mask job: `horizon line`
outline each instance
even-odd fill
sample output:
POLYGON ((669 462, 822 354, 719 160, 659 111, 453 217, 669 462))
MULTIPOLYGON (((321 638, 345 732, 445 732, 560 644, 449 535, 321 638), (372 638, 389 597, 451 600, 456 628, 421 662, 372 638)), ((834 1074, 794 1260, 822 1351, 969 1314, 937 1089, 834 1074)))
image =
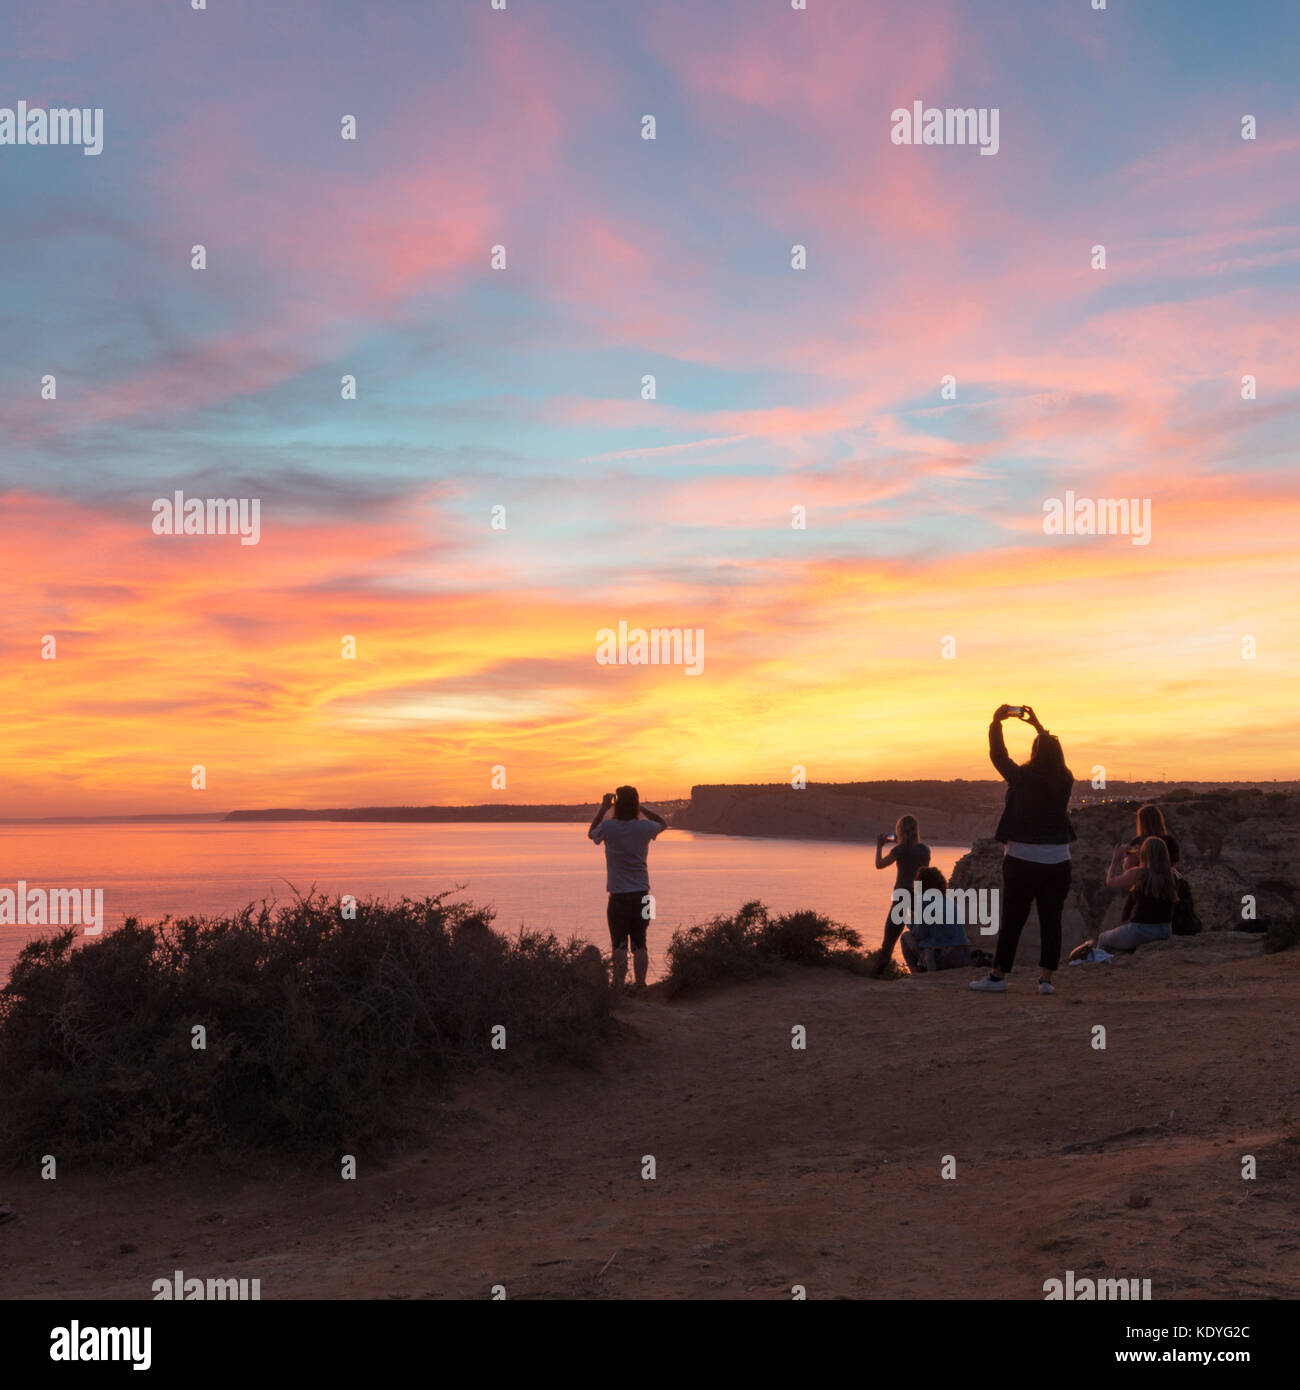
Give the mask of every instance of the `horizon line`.
MULTIPOLYGON (((330 813, 390 811, 585 808, 598 806, 599 801, 436 803, 379 803, 350 806, 296 806, 236 807, 218 811, 190 812, 157 811, 132 813, 90 812, 48 816, 0 817, 0 826, 69 823, 151 821, 218 821, 237 815, 324 815, 330 813)), ((1180 779, 1152 778, 1118 779, 1105 788, 1091 789, 1100 793, 1135 786, 1192 787, 1235 789, 1274 784, 1293 785, 1300 789, 1300 778, 1277 778, 1236 780, 1184 778, 1180 779)), ((984 778, 881 778, 807 783, 805 788, 928 783, 975 785, 985 783, 991 786, 1002 783, 998 777, 984 778)), ((698 788, 762 788, 789 787, 786 782, 722 782, 693 784, 692 791, 698 788)), ((652 798, 646 804, 691 800, 690 794, 652 798)))

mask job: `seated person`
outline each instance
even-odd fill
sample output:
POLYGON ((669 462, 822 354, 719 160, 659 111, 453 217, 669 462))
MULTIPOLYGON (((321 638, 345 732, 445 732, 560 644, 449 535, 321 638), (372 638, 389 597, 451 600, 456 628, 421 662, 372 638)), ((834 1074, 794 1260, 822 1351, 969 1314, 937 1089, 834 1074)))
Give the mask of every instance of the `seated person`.
MULTIPOLYGON (((971 956, 964 925, 958 920, 955 908, 948 905, 945 898, 943 919, 940 923, 914 922, 903 932, 899 944, 905 961, 912 974, 971 965, 971 956)), ((933 890, 946 895, 947 881, 940 870, 926 866, 918 873, 916 881, 923 895, 933 890)), ((928 915, 922 898, 923 917, 928 915)))
POLYGON ((1178 894, 1176 874, 1170 862, 1168 849, 1163 839, 1153 833, 1143 841, 1139 854, 1139 866, 1125 870, 1121 868, 1129 847, 1124 844, 1116 845, 1106 879, 1106 887, 1134 893, 1131 916, 1118 926, 1085 941, 1071 953, 1070 961, 1089 959, 1095 947, 1106 953, 1131 952, 1149 942, 1168 939, 1172 932, 1172 921, 1178 894))
MULTIPOLYGON (((1139 866, 1141 846, 1148 837, 1155 836, 1163 840, 1169 854, 1170 863, 1176 870, 1179 860, 1179 847, 1176 838, 1168 832, 1162 810, 1154 804, 1146 804, 1137 811, 1137 835, 1128 843, 1123 865, 1125 871, 1139 866)), ((1131 890, 1125 901, 1121 914, 1121 924, 1130 920, 1136 904, 1136 890, 1131 890)))

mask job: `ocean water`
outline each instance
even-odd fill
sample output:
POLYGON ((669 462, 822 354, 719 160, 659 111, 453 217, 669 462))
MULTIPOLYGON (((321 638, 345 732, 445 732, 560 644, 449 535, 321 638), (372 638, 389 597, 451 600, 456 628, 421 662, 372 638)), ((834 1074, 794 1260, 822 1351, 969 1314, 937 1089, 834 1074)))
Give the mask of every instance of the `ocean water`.
MULTIPOLYGON (((605 922, 604 855, 579 824, 160 823, 0 826, 0 887, 102 888, 106 932, 126 918, 223 914, 265 899, 292 900, 295 890, 386 897, 421 897, 455 889, 453 900, 494 906, 498 931, 539 928, 609 946, 605 922)), ((874 869, 874 846, 706 835, 669 829, 649 849, 650 880, 657 912, 647 931, 652 978, 662 972, 664 951, 672 931, 759 899, 777 912, 811 908, 861 931, 868 946, 880 944, 894 871, 874 869)), ((51 928, 0 924, 0 980, 5 979, 24 941, 51 928)), ((932 846, 933 864, 948 874, 966 846, 932 846)))

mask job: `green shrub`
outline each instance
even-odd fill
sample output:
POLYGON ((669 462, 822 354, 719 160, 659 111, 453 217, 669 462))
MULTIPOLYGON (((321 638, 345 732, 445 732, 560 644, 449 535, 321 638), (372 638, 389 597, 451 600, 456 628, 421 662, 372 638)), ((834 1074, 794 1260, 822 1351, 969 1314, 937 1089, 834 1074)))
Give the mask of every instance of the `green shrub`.
POLYGON ((838 967, 865 974, 870 960, 860 952, 861 938, 857 932, 808 910, 771 917, 762 902, 748 902, 733 916, 718 915, 707 924, 674 931, 666 953, 668 968, 664 983, 670 997, 695 991, 725 982, 751 980, 773 973, 783 963, 838 967))
POLYGON ((610 990, 596 949, 535 932, 508 939, 490 930, 492 912, 436 899, 357 903, 355 919, 344 920, 338 904, 314 897, 221 919, 190 918, 145 926, 133 918, 104 938, 74 948, 71 930, 26 945, 0 995, 0 1156, 16 1159, 43 1152, 134 1162, 183 1149, 330 1142, 341 1147, 409 1132, 416 1117, 413 1100, 460 1068, 488 1058, 500 1066, 529 1055, 588 1061, 609 1029, 610 990), (507 1050, 491 1050, 491 1028, 507 1029, 507 1050), (204 1049, 191 1045, 198 1025, 207 1033, 204 1049))

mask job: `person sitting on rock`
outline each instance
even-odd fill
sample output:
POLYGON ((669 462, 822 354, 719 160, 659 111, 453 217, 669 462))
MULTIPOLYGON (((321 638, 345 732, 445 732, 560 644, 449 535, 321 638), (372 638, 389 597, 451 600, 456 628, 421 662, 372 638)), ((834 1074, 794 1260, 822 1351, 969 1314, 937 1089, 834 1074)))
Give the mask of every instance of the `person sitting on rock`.
MULTIPOLYGON (((1175 837, 1169 833, 1161 808, 1153 804, 1146 804, 1137 811, 1137 833, 1134 839, 1128 842, 1126 855, 1123 862, 1123 871, 1139 867, 1141 846, 1149 837, 1156 836, 1163 840, 1169 854, 1170 863, 1176 870, 1179 860, 1179 845, 1175 837)), ((1121 914, 1121 923, 1131 920, 1133 910, 1136 905, 1137 893, 1135 888, 1127 896, 1121 914)))
POLYGON ((1127 844, 1128 856, 1123 866, 1125 870, 1138 866, 1138 855, 1142 844, 1148 837, 1155 835, 1163 840, 1168 851, 1171 865, 1177 867, 1179 860, 1179 845, 1175 837, 1169 832, 1162 809, 1155 804, 1146 804, 1137 811, 1136 837, 1127 844))
POLYGON ((1127 892, 1133 890, 1136 894, 1131 917, 1118 926, 1085 941, 1071 953, 1070 961, 1089 960, 1094 949, 1109 953, 1134 951, 1148 942, 1166 940, 1172 935, 1172 924, 1178 889, 1167 846, 1160 836, 1151 833, 1141 844, 1139 866, 1125 870, 1123 865, 1129 846, 1122 843, 1115 846, 1106 880, 1106 887, 1127 892))
POLYGON ((942 872, 936 868, 927 867, 920 870, 916 881, 924 895, 933 891, 944 895, 943 920, 937 924, 924 921, 929 914, 923 895, 921 919, 902 932, 899 943, 905 962, 912 973, 931 972, 971 965, 971 954, 964 925, 960 922, 955 908, 946 901, 947 882, 942 872))

